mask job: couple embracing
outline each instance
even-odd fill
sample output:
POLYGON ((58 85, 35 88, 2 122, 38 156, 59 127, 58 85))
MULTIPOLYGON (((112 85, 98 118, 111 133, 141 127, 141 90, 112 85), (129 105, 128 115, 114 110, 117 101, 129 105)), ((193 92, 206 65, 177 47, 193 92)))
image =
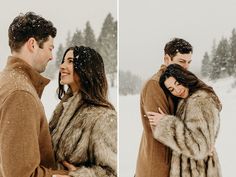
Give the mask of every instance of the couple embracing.
POLYGON ((54 47, 53 40, 56 35, 56 29, 51 22, 31 12, 25 14, 21 14, 15 18, 9 27, 9 44, 12 55, 8 58, 7 65, 0 75, 0 177, 74 177, 85 176, 95 177, 100 176, 112 177, 117 176, 116 167, 117 141, 116 112, 113 106, 107 99, 107 92, 108 86, 104 69, 103 59, 95 50, 88 47, 80 46, 74 46, 67 49, 64 54, 60 67, 58 96, 61 101, 56 108, 51 119, 49 124, 48 124, 40 98, 44 88, 50 81, 39 74, 45 70, 47 64, 52 58, 52 51, 54 47), (68 89, 63 88, 66 84, 68 89))
POLYGON ((187 70, 192 60, 192 56, 193 50, 191 44, 183 39, 175 38, 165 45, 164 52, 165 52, 164 59, 165 64, 161 66, 160 70, 149 79, 142 90, 141 97, 141 112, 143 127, 143 132, 139 150, 135 177, 221 177, 220 166, 215 148, 215 144, 219 130, 220 122, 219 114, 222 106, 220 101, 213 89, 198 78, 191 72, 187 70))

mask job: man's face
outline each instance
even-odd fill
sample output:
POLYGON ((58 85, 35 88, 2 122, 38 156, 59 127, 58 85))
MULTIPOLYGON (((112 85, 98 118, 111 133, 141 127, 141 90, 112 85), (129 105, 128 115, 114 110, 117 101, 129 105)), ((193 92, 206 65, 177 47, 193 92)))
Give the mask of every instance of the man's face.
POLYGON ((35 52, 33 63, 33 65, 34 69, 35 69, 40 73, 44 72, 46 68, 47 64, 51 59, 52 61, 53 56, 52 55, 52 51, 54 47, 53 43, 53 39, 50 35, 47 41, 43 43, 43 47, 41 49, 38 45, 38 44, 34 46, 36 47, 35 52))
POLYGON ((178 52, 172 59, 169 55, 165 55, 165 62, 167 66, 171 64, 178 64, 182 66, 183 68, 188 69, 192 60, 191 57, 192 59, 192 53, 186 54, 182 54, 178 52))

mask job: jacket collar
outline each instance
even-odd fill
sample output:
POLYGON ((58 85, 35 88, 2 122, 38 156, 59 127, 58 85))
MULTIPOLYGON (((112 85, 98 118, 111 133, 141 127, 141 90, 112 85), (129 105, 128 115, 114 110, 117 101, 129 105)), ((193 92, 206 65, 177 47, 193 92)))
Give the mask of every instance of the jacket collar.
POLYGON ((45 86, 50 82, 50 80, 42 76, 27 63, 23 60, 22 59, 11 56, 9 56, 8 59, 7 64, 5 70, 17 70, 21 72, 29 79, 36 90, 40 98, 41 96, 45 86))
POLYGON ((167 66, 163 64, 162 64, 160 68, 160 69, 162 72, 163 73, 167 68, 167 66))

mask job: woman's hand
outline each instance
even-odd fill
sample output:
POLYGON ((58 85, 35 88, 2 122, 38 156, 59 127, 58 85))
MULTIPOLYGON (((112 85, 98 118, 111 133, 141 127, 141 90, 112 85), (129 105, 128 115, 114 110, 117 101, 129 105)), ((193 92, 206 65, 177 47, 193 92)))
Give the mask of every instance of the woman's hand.
POLYGON ((76 168, 73 164, 71 164, 66 161, 64 161, 62 162, 65 167, 70 171, 74 171, 77 170, 77 166, 76 168))
POLYGON ((160 109, 162 108, 158 108, 158 111, 161 113, 155 112, 147 112, 147 116, 149 120, 150 125, 152 126, 156 126, 158 123, 158 121, 166 114, 160 109))

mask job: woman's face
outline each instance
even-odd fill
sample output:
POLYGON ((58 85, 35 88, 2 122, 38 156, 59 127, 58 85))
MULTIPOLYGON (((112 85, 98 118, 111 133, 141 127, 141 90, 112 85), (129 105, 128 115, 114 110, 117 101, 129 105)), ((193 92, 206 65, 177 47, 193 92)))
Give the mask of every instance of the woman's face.
POLYGON ((171 94, 177 97, 182 98, 186 98, 189 94, 189 89, 186 87, 182 85, 173 77, 170 77, 166 79, 164 83, 166 88, 171 92, 171 94))
POLYGON ((66 84, 70 86, 73 92, 78 91, 79 87, 79 78, 77 74, 77 73, 74 72, 73 61, 74 56, 73 55, 73 50, 69 50, 66 54, 63 62, 60 66, 60 74, 61 72, 60 80, 60 84, 64 85, 66 84))

